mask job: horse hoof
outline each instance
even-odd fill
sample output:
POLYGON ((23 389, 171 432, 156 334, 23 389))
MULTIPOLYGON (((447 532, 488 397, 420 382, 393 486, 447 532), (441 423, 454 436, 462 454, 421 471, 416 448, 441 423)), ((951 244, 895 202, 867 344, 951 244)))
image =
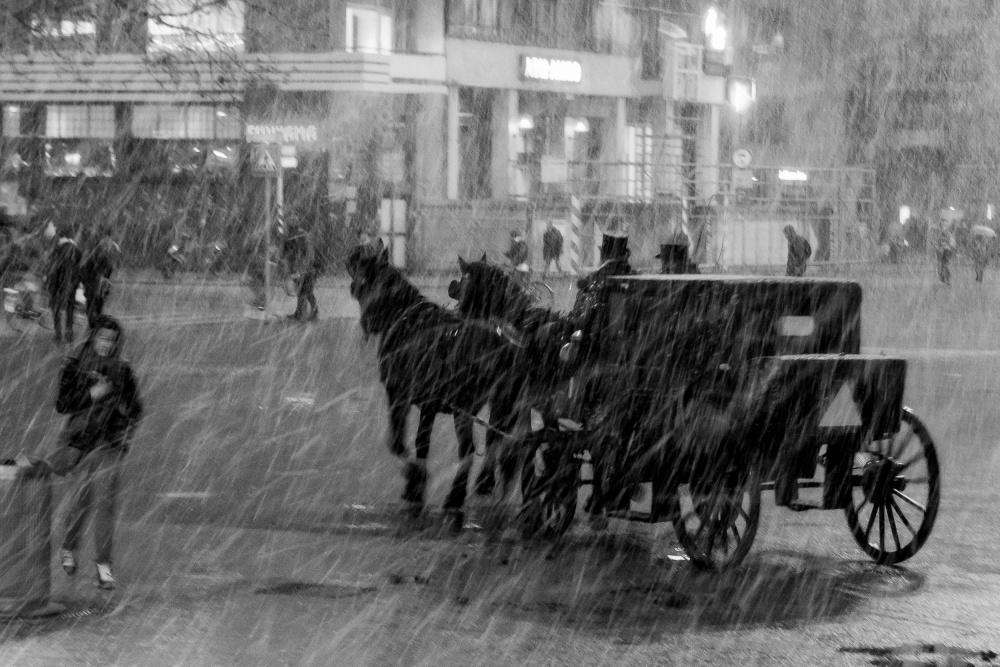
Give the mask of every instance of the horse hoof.
POLYGON ((488 496, 493 493, 495 486, 495 480, 493 472, 489 470, 482 470, 478 476, 475 486, 475 491, 478 496, 488 496))

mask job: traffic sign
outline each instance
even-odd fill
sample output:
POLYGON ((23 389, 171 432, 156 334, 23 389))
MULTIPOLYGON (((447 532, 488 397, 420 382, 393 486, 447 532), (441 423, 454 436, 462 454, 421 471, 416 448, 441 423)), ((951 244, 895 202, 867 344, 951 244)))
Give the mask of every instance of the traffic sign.
POLYGON ((253 162, 253 173, 257 175, 263 175, 267 176, 276 174, 278 169, 278 161, 280 157, 277 153, 277 146, 263 144, 255 145, 255 154, 253 162))

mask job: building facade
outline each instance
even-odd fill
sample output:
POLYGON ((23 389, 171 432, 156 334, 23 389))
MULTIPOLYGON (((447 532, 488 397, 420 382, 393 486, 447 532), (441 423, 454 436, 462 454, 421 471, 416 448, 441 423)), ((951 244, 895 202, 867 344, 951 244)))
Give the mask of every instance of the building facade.
POLYGON ((315 140, 301 134, 291 141, 298 165, 286 173, 286 217, 308 217, 324 205, 324 224, 344 230, 344 243, 359 231, 380 231, 410 242, 398 256, 418 268, 434 264, 434 255, 494 240, 476 239, 474 225, 440 239, 417 211, 425 204, 473 202, 512 209, 539 201, 583 200, 645 202, 668 198, 692 204, 710 199, 718 190, 719 149, 731 49, 703 28, 709 5, 698 0, 650 0, 627 7, 603 0, 577 2, 509 0, 330 0, 290 3, 262 0, 234 0, 206 5, 185 0, 103 0, 41 11, 34 3, 8 3, 0 12, 0 92, 3 180, 13 203, 58 207, 60 216, 91 225, 96 216, 131 230, 132 251, 150 252, 182 227, 215 234, 241 233, 244 247, 259 241, 263 204, 247 126, 316 127, 315 140))

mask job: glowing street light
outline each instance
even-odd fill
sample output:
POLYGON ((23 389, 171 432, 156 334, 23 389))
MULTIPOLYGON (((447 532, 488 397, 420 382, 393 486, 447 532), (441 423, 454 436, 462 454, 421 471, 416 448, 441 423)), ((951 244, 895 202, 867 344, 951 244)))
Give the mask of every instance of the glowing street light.
POLYGON ((730 78, 728 85, 728 100, 730 104, 737 113, 741 113, 747 110, 755 99, 755 81, 751 78, 730 78))

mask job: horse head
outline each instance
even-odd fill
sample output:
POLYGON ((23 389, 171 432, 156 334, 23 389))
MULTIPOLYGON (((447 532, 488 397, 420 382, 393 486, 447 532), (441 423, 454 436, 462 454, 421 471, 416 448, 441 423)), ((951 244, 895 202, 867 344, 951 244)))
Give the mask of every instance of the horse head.
POLYGON ((353 298, 359 303, 362 328, 366 336, 383 333, 394 317, 397 302, 419 298, 419 294, 415 288, 407 282, 389 260, 388 251, 381 239, 377 241, 356 246, 351 250, 344 262, 351 278, 350 291, 353 298))
POLYGON ((460 280, 451 282, 448 289, 449 296, 458 302, 457 309, 465 316, 480 319, 498 318, 510 321, 520 318, 526 309, 534 305, 534 299, 510 274, 505 267, 489 263, 484 252, 482 259, 469 262, 459 256, 459 265, 461 272, 460 280))

